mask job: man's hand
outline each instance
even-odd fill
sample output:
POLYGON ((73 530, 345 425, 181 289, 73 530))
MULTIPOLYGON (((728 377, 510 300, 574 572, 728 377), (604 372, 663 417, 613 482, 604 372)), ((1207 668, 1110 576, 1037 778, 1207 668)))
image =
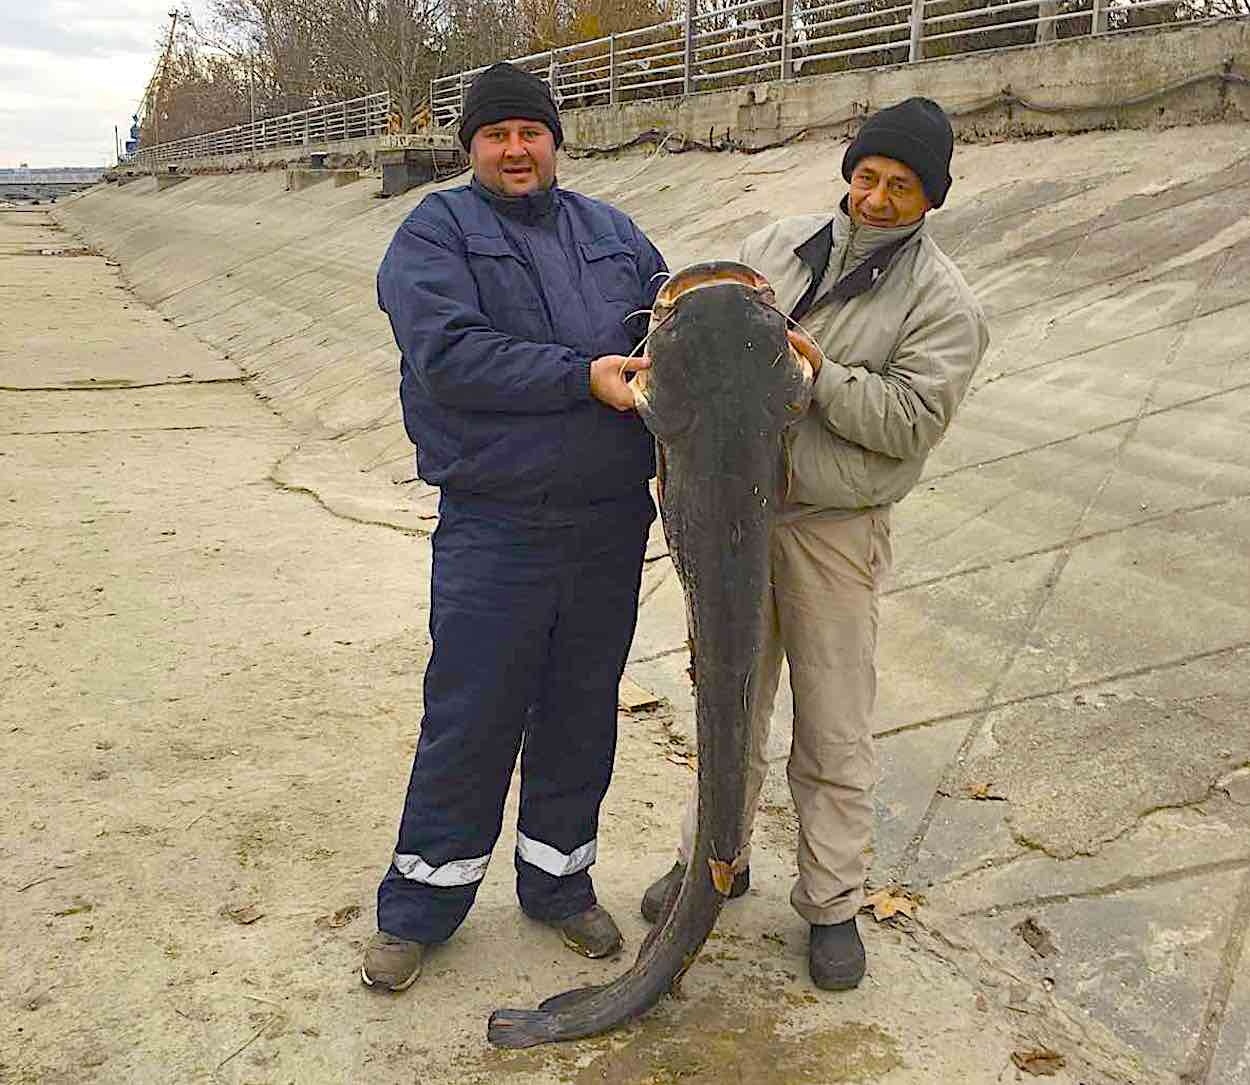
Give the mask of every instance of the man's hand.
POLYGON ((787 330, 787 337, 792 348, 811 365, 814 375, 819 373, 823 359, 823 352, 815 342, 803 329, 795 327, 787 330))
POLYGON ((626 380, 626 375, 649 368, 651 364, 650 358, 614 355, 607 355, 593 360, 590 365, 590 389, 592 396, 604 404, 622 412, 635 409, 634 394, 626 380))

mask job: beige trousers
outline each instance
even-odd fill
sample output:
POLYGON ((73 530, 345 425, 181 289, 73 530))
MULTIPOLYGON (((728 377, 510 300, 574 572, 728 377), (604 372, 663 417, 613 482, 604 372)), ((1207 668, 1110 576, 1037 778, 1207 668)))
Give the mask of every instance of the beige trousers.
MULTIPOLYGON (((791 895, 792 907, 811 924, 837 924, 855 915, 861 905, 873 824, 873 795, 878 773, 871 728, 877 686, 876 661, 880 586, 892 563, 888 509, 870 510, 845 519, 821 512, 775 526, 772 542, 772 578, 763 643, 752 685, 757 691, 751 725, 743 848, 734 865, 739 870, 747 865, 760 791, 767 771, 767 745, 783 653, 789 663, 794 715, 793 739, 787 767, 789 785, 800 823, 797 857, 798 878, 791 895)), ((692 850, 697 805, 692 796, 683 825, 679 856, 684 863, 692 850)))

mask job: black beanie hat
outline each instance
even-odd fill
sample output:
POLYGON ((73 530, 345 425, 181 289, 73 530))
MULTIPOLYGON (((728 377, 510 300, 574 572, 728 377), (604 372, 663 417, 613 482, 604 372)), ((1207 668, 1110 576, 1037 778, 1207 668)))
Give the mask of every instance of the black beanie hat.
POLYGON ((876 113, 867 119, 846 152, 842 166, 843 178, 849 182, 856 165, 864 156, 879 155, 903 162, 919 176, 928 199, 934 208, 942 206, 952 182, 949 170, 953 151, 953 132, 948 118, 940 106, 928 98, 914 97, 876 113))
POLYGON ((474 133, 482 126, 510 119, 523 119, 543 122, 551 131, 557 148, 563 143, 563 134, 557 109, 546 83, 538 77, 506 62, 500 62, 481 72, 468 88, 458 135, 463 148, 468 151, 474 133))

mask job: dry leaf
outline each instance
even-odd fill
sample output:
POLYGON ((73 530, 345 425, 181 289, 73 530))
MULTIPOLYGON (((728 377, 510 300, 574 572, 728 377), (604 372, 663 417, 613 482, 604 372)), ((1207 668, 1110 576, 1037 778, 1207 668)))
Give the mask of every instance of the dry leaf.
POLYGON ((883 921, 901 914, 913 919, 920 901, 899 886, 890 886, 876 891, 866 897, 861 911, 871 911, 875 920, 883 921))
POLYGON ((1064 1056, 1046 1047, 1041 1047, 1025 1051, 1011 1053, 1011 1059, 1015 1066, 1022 1071, 1033 1076, 1042 1076, 1046 1077, 1055 1076, 1065 1064, 1064 1056))
POLYGON ((349 924, 360 915, 361 910, 359 905, 354 903, 345 906, 328 915, 319 916, 315 921, 315 926, 324 929, 339 929, 349 924))
POLYGON ((91 912, 93 909, 93 904, 80 896, 75 896, 70 905, 63 909, 52 913, 57 917, 64 917, 91 912))
POLYGON ((1029 916, 1011 928, 1013 932, 1018 934, 1039 958, 1043 959, 1059 952, 1050 932, 1039 924, 1034 917, 1029 916))
POLYGON ((656 695, 638 684, 627 676, 622 675, 618 688, 618 706, 623 712, 632 713, 651 709, 660 706, 661 699, 656 695))
POLYGON ((241 925, 249 925, 255 922, 265 914, 258 904, 252 903, 230 905, 223 907, 220 914, 241 925))
POLYGON ((965 797, 975 801, 1005 801, 1004 796, 995 792, 993 783, 989 781, 964 784, 962 790, 965 797))

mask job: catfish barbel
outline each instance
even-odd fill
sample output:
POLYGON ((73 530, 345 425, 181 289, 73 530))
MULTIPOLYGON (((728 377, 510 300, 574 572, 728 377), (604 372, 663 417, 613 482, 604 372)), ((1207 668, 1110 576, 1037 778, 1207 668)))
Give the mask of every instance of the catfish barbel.
POLYGON ((643 1015, 679 982, 710 934, 733 880, 732 862, 742 847, 752 675, 762 639, 764 606, 770 575, 770 536, 775 513, 786 494, 787 472, 784 431, 808 409, 813 377, 811 362, 787 339, 786 318, 774 308, 772 289, 753 269, 734 262, 696 264, 673 275, 657 294, 649 337, 650 369, 638 373, 632 384, 638 411, 658 443, 660 509, 669 545, 686 600, 695 682, 698 762, 697 831, 683 881, 628 972, 607 985, 580 989, 550 998, 536 1010, 496 1009, 487 1025, 490 1043, 515 1048, 597 1035, 643 1015))

